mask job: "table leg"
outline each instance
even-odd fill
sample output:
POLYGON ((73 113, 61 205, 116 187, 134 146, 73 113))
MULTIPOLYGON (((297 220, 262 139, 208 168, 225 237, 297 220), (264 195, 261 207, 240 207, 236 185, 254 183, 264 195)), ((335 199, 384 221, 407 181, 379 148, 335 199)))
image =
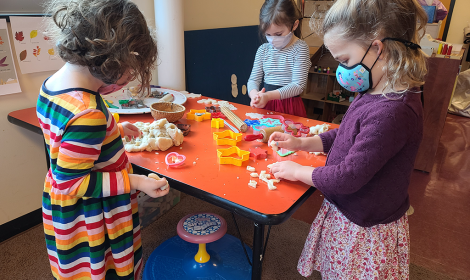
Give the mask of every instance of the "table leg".
POLYGON ((260 280, 261 278, 262 270, 262 266, 264 235, 264 230, 265 226, 257 223, 255 221, 254 226, 253 251, 252 275, 252 280, 260 280))

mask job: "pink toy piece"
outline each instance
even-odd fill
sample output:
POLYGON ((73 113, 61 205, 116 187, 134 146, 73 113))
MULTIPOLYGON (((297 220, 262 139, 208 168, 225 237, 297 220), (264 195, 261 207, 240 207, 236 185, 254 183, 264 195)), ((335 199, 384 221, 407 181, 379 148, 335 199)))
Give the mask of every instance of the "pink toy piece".
POLYGON ((309 133, 309 128, 303 125, 302 123, 294 122, 291 120, 287 119, 283 121, 284 129, 286 132, 296 137, 300 137, 309 133), (293 129, 291 129, 292 126, 296 128, 297 129, 297 133, 295 135, 293 129))
POLYGON ((166 155, 165 160, 166 164, 170 167, 177 167, 181 165, 185 162, 186 158, 184 155, 181 155, 175 152, 171 152, 166 155), (176 162, 173 162, 172 158, 175 157, 180 161, 176 162))
POLYGON ((224 236, 227 230, 227 225, 225 220, 220 216, 216 214, 210 213, 201 212, 197 213, 190 214, 184 217, 178 222, 177 229, 177 234, 184 240, 188 242, 197 244, 204 243, 210 243, 216 241, 224 236))
POLYGON ((266 115, 262 118, 266 118, 277 119, 281 121, 281 123, 284 122, 285 118, 283 116, 279 115, 266 115))
POLYGON ((267 150, 265 150, 257 147, 255 148, 249 148, 250 155, 249 155, 251 159, 255 160, 256 159, 263 159, 267 158, 267 150))

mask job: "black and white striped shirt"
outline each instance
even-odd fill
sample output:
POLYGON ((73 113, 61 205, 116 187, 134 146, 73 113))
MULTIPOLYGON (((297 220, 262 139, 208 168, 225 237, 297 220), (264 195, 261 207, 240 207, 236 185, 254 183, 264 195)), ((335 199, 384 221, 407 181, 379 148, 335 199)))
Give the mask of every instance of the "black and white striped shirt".
POLYGON ((282 86, 278 89, 281 95, 281 99, 289 98, 300 95, 306 87, 308 72, 311 66, 308 46, 304 41, 299 39, 290 46, 280 50, 275 49, 271 44, 267 43, 260 46, 257 51, 252 71, 247 84, 248 92, 254 89, 258 90, 263 78, 266 84, 282 86))

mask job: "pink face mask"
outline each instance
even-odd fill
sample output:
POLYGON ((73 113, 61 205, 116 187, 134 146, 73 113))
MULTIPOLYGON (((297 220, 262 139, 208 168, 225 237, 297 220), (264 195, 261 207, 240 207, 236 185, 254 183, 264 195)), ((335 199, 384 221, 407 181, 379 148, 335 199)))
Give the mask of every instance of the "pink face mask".
POLYGON ((117 91, 121 89, 129 83, 127 83, 120 85, 116 84, 112 84, 105 86, 103 86, 98 89, 98 93, 102 95, 106 95, 117 91))

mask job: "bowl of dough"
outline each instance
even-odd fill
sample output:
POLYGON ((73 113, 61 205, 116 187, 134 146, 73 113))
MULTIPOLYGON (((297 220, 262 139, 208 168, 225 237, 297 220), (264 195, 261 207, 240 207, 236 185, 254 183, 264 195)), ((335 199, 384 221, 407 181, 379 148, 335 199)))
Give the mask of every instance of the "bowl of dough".
POLYGON ((168 122, 175 122, 182 118, 185 112, 185 107, 181 105, 170 102, 157 102, 159 103, 155 103, 151 104, 150 108, 151 110, 151 114, 155 120, 159 120, 164 118, 168 120, 168 122))

